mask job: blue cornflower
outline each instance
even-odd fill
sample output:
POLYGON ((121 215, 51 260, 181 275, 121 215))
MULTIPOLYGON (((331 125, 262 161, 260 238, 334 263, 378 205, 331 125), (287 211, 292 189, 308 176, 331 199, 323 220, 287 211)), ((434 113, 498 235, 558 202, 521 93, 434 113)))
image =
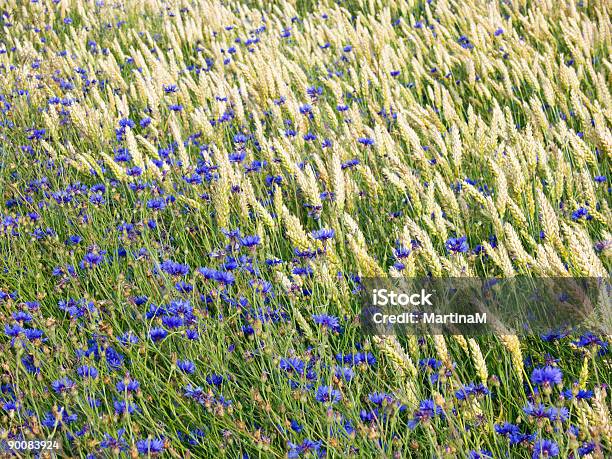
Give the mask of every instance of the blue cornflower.
MULTIPOLYGON (((104 197, 100 194, 94 194, 89 197, 89 202, 95 206, 99 206, 104 205, 106 201, 104 197)), ((131 169, 130 169, 127 171, 127 175, 135 175, 130 173, 131 169)))
POLYGON ((311 316, 315 323, 321 326, 325 329, 329 329, 335 332, 340 332, 340 324, 338 318, 330 315, 324 314, 316 314, 311 316))
POLYGON ((271 186, 275 184, 280 185, 282 184, 283 180, 282 176, 278 175, 279 176, 267 176, 265 180, 266 184, 266 185, 271 186))
POLYGON ((456 396, 458 400, 465 400, 473 396, 475 397, 489 395, 489 390, 481 383, 477 385, 472 383, 463 386, 455 392, 455 396, 456 396))
POLYGON ((342 356, 341 354, 336 355, 336 359, 345 363, 350 364, 354 366, 372 366, 376 364, 376 358, 372 353, 368 352, 358 352, 354 354, 350 354, 342 356))
POLYGON ((302 276, 312 276, 314 271, 313 270, 310 266, 297 266, 292 269, 292 274, 302 276))
POLYGON ((85 255, 79 265, 82 269, 91 268, 98 265, 103 261, 104 257, 99 253, 91 252, 85 253, 85 255))
POLYGON ((569 332, 562 330, 551 330, 539 336, 543 341, 550 342, 556 341, 561 339, 567 336, 569 332))
POLYGON ((313 238, 318 240, 325 241, 334 237, 335 233, 334 229, 328 229, 322 228, 324 229, 317 230, 312 232, 312 234, 313 238))
POLYGON ((590 400, 594 395, 594 391, 590 390, 581 389, 576 392, 572 389, 566 389, 561 392, 561 395, 564 399, 569 400, 573 399, 574 397, 578 400, 590 400))
POLYGON ((459 238, 449 238, 445 244, 446 248, 449 252, 456 253, 464 253, 468 251, 469 247, 467 243, 467 236, 463 236, 459 238))
POLYGON ((317 388, 315 398, 318 402, 325 403, 335 403, 339 402, 342 398, 341 394, 338 390, 334 389, 329 386, 321 386, 317 388))
POLYGON ((193 285, 188 283, 184 281, 180 281, 175 284, 175 288, 178 292, 183 293, 189 293, 194 290, 193 289, 193 285))
POLYGON ((360 163, 359 159, 355 158, 353 159, 351 159, 341 164, 341 169, 343 170, 354 167, 360 164, 360 163))
POLYGON ((21 326, 17 325, 12 326, 7 324, 6 323, 4 330, 5 334, 10 337, 15 338, 19 335, 19 333, 23 332, 24 330, 21 326))
POLYGON ((125 400, 114 400, 113 405, 115 410, 115 414, 119 415, 123 415, 125 413, 132 414, 138 411, 138 408, 136 404, 128 402, 125 400))
POLYGON ((114 159, 116 162, 127 162, 131 161, 132 158, 130 153, 129 152, 126 148, 121 148, 117 150, 115 154, 114 159))
POLYGON ((118 369, 123 363, 124 357, 113 348, 109 346, 106 350, 105 356, 107 364, 112 369, 118 369))
POLYGON ((573 212, 571 216, 572 220, 577 221, 583 218, 584 218, 591 221, 592 217, 589 213, 587 208, 585 207, 581 207, 579 208, 573 212))
POLYGON ((128 127, 133 128, 136 126, 135 125, 134 121, 128 118, 121 118, 118 123, 121 128, 125 128, 128 127))
POLYGON ((298 433, 302 431, 304 428, 303 426, 299 424, 296 420, 292 419, 290 421, 290 426, 292 430, 298 433))
POLYGON ((187 360, 179 360, 176 362, 178 368, 185 373, 189 374, 193 374, 195 372, 196 368, 195 364, 191 361, 187 360))
POLYGON ((103 449, 107 449, 121 451, 125 451, 129 448, 126 442, 123 438, 123 434, 125 433, 125 429, 121 428, 123 429, 119 429, 118 434, 116 438, 107 433, 105 433, 102 441, 100 445, 103 449))
POLYGON ((206 382, 211 385, 218 387, 223 383, 224 379, 225 378, 221 375, 216 374, 212 374, 207 376, 206 378, 206 382))
POLYGON ((246 157, 246 151, 242 150, 241 150, 230 153, 228 156, 230 162, 239 163, 243 161, 246 157))
POLYGON ((473 385, 471 390, 473 395, 477 397, 486 396, 490 394, 490 392, 487 387, 483 384, 482 383, 478 383, 478 384, 473 385))
POLYGON ((289 450, 287 454, 288 459, 297 459, 300 457, 312 457, 312 453, 319 458, 325 457, 326 451, 323 447, 321 441, 314 441, 309 439, 305 439, 300 445, 288 442, 289 450))
POLYGON ((531 434, 527 433, 518 433, 513 435, 512 434, 509 438, 511 446, 512 445, 527 445, 535 441, 537 434, 535 433, 531 434))
POLYGON ((212 280, 215 276, 217 272, 215 269, 206 267, 201 267, 198 269, 198 273, 202 275, 205 279, 212 280))
POLYGON ((563 422, 567 421, 569 417, 569 413, 568 408, 564 407, 550 407, 548 410, 548 418, 553 422, 557 421, 559 422, 563 422))
POLYGON ((162 340, 167 337, 168 333, 165 329, 156 327, 157 328, 152 328, 150 332, 150 337, 153 342, 157 342, 162 340))
POLYGON ((166 327, 171 329, 176 328, 183 326, 184 322, 183 318, 179 316, 176 316, 172 315, 170 316, 166 316, 162 317, 162 324, 166 327))
POLYGON ((256 235, 249 235, 251 236, 246 236, 240 239, 240 242, 243 247, 245 247, 249 248, 257 246, 260 242, 261 240, 260 236, 256 235))
POLYGON ((536 404, 528 403, 523 409, 524 413, 528 416, 536 419, 537 420, 541 420, 549 417, 549 412, 547 408, 541 403, 536 404))
MULTIPOLYGON (((37 340, 42 339, 44 333, 42 330, 34 329, 25 329, 24 332, 26 337, 29 341, 33 341, 37 340)), ((42 340, 46 342, 46 339, 42 340)))
POLYGON ((131 392, 135 392, 139 390, 140 386, 139 382, 136 380, 128 378, 126 378, 117 382, 115 386, 117 390, 117 391, 122 392, 126 391, 131 392))
POLYGON ((362 422, 366 423, 370 423, 377 420, 378 418, 378 410, 369 410, 361 409, 359 415, 362 422))
MULTIPOLYGON (((143 172, 142 168, 138 167, 139 166, 135 166, 127 169, 126 172, 127 175, 132 177, 136 177, 141 176, 143 172)), ((100 196, 101 199, 103 197, 100 195, 93 195, 96 196, 100 196)), ((95 202, 91 200, 91 197, 90 200, 93 204, 95 202)))
POLYGON ((9 401, 2 405, 2 407, 7 413, 18 411, 21 405, 17 402, 9 401))
POLYGON ((436 405, 433 400, 427 399, 420 402, 419 407, 415 412, 413 419, 408 422, 408 426, 411 430, 415 428, 421 423, 427 423, 432 419, 437 416, 444 417, 444 413, 441 407, 436 405))
POLYGON ((559 455, 559 450, 558 446, 554 441, 545 439, 541 439, 536 442, 533 450, 532 459, 555 457, 559 455))
POLYGON ((361 137, 356 140, 361 144, 366 146, 370 146, 374 144, 374 139, 367 137, 361 137))
POLYGON ((190 340, 196 340, 199 338, 199 334, 197 330, 189 328, 190 329, 185 330, 185 337, 190 340))
POLYGON ((147 201, 147 207, 148 209, 157 210, 162 210, 166 207, 166 203, 165 199, 161 198, 154 198, 147 201))
POLYGON ((595 443, 593 442, 583 442, 583 443, 578 449, 579 456, 582 457, 587 455, 595 451, 595 443))
POLYGON ((234 283, 235 279, 234 275, 230 272, 220 271, 216 271, 213 278, 216 282, 218 282, 223 285, 230 285, 234 283))
POLYGON ((28 140, 38 140, 43 139, 46 134, 46 129, 32 129, 29 135, 28 136, 28 140))
POLYGON ((539 368, 534 369, 531 376, 531 382, 535 385, 541 386, 548 387, 555 385, 561 384, 563 375, 561 370, 559 368, 550 366, 539 368))
POLYGON ((139 341, 138 337, 135 335, 130 331, 128 331, 117 337, 117 341, 122 345, 137 344, 139 341))
POLYGON ((494 429, 497 434, 504 436, 509 437, 513 435, 521 433, 519 427, 515 425, 508 422, 503 423, 505 424, 495 424, 494 429))
POLYGON ((335 367, 335 371, 334 373, 336 378, 345 380, 346 382, 350 382, 354 376, 355 374, 354 370, 352 368, 348 367, 343 367, 337 366, 335 367))
POLYGON ((427 358, 425 359, 420 359, 418 363, 420 368, 425 368, 427 367, 433 370, 437 370, 442 367, 443 363, 443 362, 438 360, 434 358, 427 358))
POLYGON ((576 395, 576 399, 579 400, 588 400, 590 399, 594 396, 594 392, 591 390, 586 390, 580 389, 576 395))
POLYGON ((246 143, 248 139, 249 138, 245 135, 241 133, 234 135, 233 140, 234 142, 239 144, 246 143))
POLYGON ((66 245, 75 245, 79 244, 82 240, 82 237, 78 235, 71 235, 66 241, 66 245))
POLYGON ((401 259, 405 258, 409 256, 411 251, 409 249, 402 246, 398 246, 398 247, 393 249, 393 251, 395 258, 400 259, 401 259))
POLYGON ((474 48, 474 46, 470 41, 468 37, 464 35, 463 35, 459 37, 457 41, 464 49, 470 49, 474 48))
POLYGON ((31 311, 36 311, 40 309, 40 303, 37 301, 27 301, 23 304, 25 304, 27 308, 31 311))
POLYGON ((469 459, 493 459, 493 455, 491 451, 485 450, 481 450, 477 451, 473 450, 469 452, 469 459))
POLYGON ((57 409, 57 414, 54 414, 54 412, 50 411, 46 413, 41 423, 45 427, 49 429, 54 429, 61 426, 71 424, 78 420, 77 414, 68 414, 65 408, 60 405, 57 409))
POLYGON ((66 392, 74 388, 76 383, 67 377, 64 377, 57 380, 53 381, 51 385, 54 391, 59 394, 66 392))
POLYGON ((579 340, 574 342, 575 345, 579 347, 588 347, 593 345, 597 345, 605 349, 608 345, 608 343, 603 341, 602 339, 592 333, 588 332, 579 337, 579 340))
POLYGON ((253 279, 249 281, 250 286, 258 293, 265 295, 271 292, 273 288, 271 283, 267 281, 260 279, 253 279))
POLYGON ((35 366, 33 356, 28 354, 21 358, 21 361, 24 366, 28 372, 36 375, 40 374, 40 368, 35 366))
POLYGON ((313 98, 315 98, 318 96, 322 95, 323 91, 323 88, 321 87, 309 86, 306 91, 309 96, 313 98))
POLYGON ((190 445, 194 446, 199 445, 203 445, 203 440, 206 434, 202 429, 196 428, 191 430, 187 435, 181 432, 176 432, 181 440, 186 440, 190 445))
POLYGON ((379 392, 375 392, 368 395, 369 401, 378 406, 382 407, 385 405, 391 405, 395 400, 393 395, 379 392))
POLYGON ((288 373, 294 373, 299 375, 303 375, 305 367, 305 365, 303 361, 297 358, 291 357, 281 358, 279 365, 280 369, 288 373))
POLYGON ((184 265, 174 261, 170 260, 164 260, 160 266, 161 270, 172 276, 184 276, 188 274, 190 269, 188 265, 184 265))
POLYGON ((97 369, 94 367, 92 367, 85 365, 83 366, 82 366, 77 369, 77 373, 80 377, 85 378, 97 378, 99 373, 97 369))
POLYGON ((161 453, 165 447, 165 443, 163 439, 159 438, 154 438, 152 439, 147 439, 139 440, 136 444, 137 449, 140 454, 144 454, 157 455, 161 453))
POLYGON ((12 317, 15 321, 24 323, 31 322, 32 320, 32 316, 28 312, 22 311, 17 311, 12 314, 12 317))
POLYGON ((320 192, 320 196, 321 200, 326 201, 334 201, 335 199, 335 193, 329 191, 325 191, 321 193, 320 192))

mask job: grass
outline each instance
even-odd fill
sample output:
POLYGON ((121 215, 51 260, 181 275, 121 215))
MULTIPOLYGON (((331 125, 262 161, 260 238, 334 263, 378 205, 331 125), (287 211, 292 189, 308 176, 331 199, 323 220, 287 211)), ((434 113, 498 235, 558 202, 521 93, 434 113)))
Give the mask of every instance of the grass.
MULTIPOLYGON (((9 0, 0 23, 0 219, 0 445, 11 456, 15 439, 61 439, 60 457, 471 457, 608 457, 611 443, 609 333, 605 322, 597 332, 555 336, 521 335, 519 340, 489 333, 467 341, 468 336, 368 337, 359 324, 362 279, 379 276, 442 277, 610 277, 610 60, 609 7, 603 2, 568 3, 551 9, 541 3, 425 2, 207 2, 91 4, 81 1, 22 3, 9 0), (467 250, 449 249, 449 240, 466 236, 467 250), (334 237, 322 243, 312 233, 333 228, 334 237), (542 375, 560 374, 560 384, 542 375), (244 237, 259 236, 251 246, 244 237)), ((609 301, 602 299, 604 322, 609 301)))

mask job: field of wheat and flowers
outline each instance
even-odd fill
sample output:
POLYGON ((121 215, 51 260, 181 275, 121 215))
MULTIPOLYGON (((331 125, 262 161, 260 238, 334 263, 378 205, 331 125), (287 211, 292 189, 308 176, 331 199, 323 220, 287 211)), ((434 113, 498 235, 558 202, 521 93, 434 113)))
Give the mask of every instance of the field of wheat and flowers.
POLYGON ((545 333, 521 333, 396 335, 365 333, 360 319, 365 278, 609 278, 612 255, 610 165, 612 150, 612 29, 609 3, 603 0, 278 0, 5 0, 0 3, 0 457, 135 458, 606 458, 612 454, 610 329, 604 290, 597 330, 553 329, 545 333))

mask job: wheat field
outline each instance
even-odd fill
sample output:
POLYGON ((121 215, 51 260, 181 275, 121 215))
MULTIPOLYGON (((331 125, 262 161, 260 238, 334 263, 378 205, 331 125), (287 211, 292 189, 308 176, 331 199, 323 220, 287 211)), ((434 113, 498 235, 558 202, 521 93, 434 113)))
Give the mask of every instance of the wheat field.
POLYGON ((609 278, 611 260, 610 157, 612 153, 612 22, 607 1, 307 0, 3 0, 0 9, 0 457, 337 458, 604 458, 612 455, 610 307, 597 317, 598 331, 561 331, 529 335, 501 332, 479 336, 441 334, 399 336, 366 334, 359 323, 364 278, 609 278))

